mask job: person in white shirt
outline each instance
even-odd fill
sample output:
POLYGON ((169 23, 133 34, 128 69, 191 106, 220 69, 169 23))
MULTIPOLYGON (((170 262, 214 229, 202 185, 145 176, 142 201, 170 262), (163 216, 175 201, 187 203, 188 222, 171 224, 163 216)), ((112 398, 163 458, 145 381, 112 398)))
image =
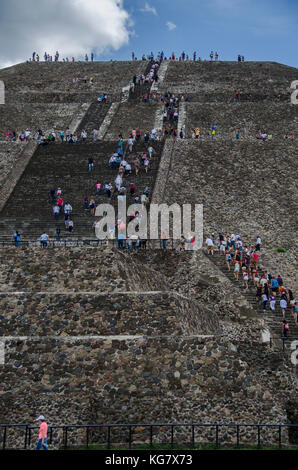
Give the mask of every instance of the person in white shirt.
POLYGON ((47 247, 48 237, 49 239, 48 234, 44 233, 40 236, 41 246, 44 247, 42 248, 47 247))
POLYGON ((116 168, 116 164, 117 158, 114 154, 109 158, 109 164, 111 168, 116 168))
POLYGON ((133 139, 131 138, 129 138, 127 142, 129 149, 130 153, 132 152, 133 144, 133 139))
POLYGON ((257 237, 256 245, 255 247, 256 251, 260 251, 261 243, 261 238, 259 234, 257 237))
POLYGON ((122 181, 123 181, 120 175, 118 175, 115 180, 115 185, 118 191, 120 191, 121 185, 122 185, 122 181))
POLYGON ((214 245, 213 241, 209 236, 206 240, 205 244, 206 244, 208 252, 208 255, 210 252, 213 256, 214 254, 214 245))
POLYGON ((56 204, 57 205, 53 206, 53 212, 54 218, 56 221, 58 217, 60 212, 59 206, 56 204))
POLYGON ((67 201, 64 206, 64 209, 65 219, 71 214, 72 210, 72 207, 67 201))
POLYGON ((282 311, 283 317, 284 320, 285 318, 287 305, 287 301, 283 298, 281 298, 280 302, 280 306, 282 311))

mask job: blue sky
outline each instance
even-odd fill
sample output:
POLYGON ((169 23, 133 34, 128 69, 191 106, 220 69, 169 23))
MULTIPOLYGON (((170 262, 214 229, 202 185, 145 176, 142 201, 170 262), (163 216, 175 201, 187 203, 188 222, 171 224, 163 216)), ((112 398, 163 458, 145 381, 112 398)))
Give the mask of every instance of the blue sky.
POLYGON ((155 54, 162 49, 167 57, 173 50, 178 57, 183 50, 192 56, 194 49, 202 59, 208 58, 211 50, 218 51, 221 60, 235 60, 238 54, 244 55, 246 60, 265 61, 274 61, 297 67, 297 34, 298 0, 49 0, 38 0, 38 9, 36 0, 26 0, 26 8, 24 9, 24 0, 0 0, 0 68, 28 60, 34 50, 43 58, 45 52, 54 56, 57 49, 60 54, 60 59, 64 57, 80 59, 93 50, 98 60, 130 60, 133 50, 139 59, 143 53, 148 54, 152 50, 155 54))
POLYGON ((167 56, 173 51, 177 54, 181 55, 182 50, 192 55, 194 50, 203 58, 208 58, 211 49, 217 50, 222 60, 234 60, 238 53, 244 55, 247 60, 267 61, 274 61, 297 67, 297 50, 298 38, 297 34, 298 0, 165 0, 124 0, 123 6, 129 13, 133 24, 129 28, 132 32, 128 45, 123 46, 117 51, 100 55, 101 58, 125 59, 130 58, 132 50, 139 59, 143 52, 148 53, 152 50, 155 54, 162 48, 167 56), (167 26, 168 22, 175 26, 167 26))

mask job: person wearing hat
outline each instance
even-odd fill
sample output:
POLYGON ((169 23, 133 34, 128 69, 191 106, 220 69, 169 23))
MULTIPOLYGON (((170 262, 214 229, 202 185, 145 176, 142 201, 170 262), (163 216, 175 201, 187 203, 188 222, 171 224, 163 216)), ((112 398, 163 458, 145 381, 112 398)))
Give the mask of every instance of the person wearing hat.
POLYGON ((43 450, 48 450, 47 439, 47 432, 48 428, 47 424, 43 415, 41 415, 34 421, 39 421, 40 423, 38 441, 35 450, 40 450, 42 446, 43 448, 43 450))

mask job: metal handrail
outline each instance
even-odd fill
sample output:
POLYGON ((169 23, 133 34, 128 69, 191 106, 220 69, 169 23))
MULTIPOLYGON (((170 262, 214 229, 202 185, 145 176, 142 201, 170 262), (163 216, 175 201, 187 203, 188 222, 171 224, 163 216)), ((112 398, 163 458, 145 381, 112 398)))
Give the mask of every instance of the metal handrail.
MULTIPOLYGON (((236 430, 236 447, 239 448, 241 441, 240 428, 256 428, 257 432, 257 445, 260 449, 262 445, 261 440, 261 432, 264 427, 270 429, 277 428, 278 434, 278 447, 282 449, 282 429, 287 428, 289 429, 298 428, 298 424, 287 423, 265 424, 255 423, 251 424, 243 423, 190 423, 145 423, 105 424, 94 424, 78 425, 74 424, 60 425, 48 425, 49 439, 49 444, 51 444, 53 439, 53 430, 62 430, 63 434, 61 446, 65 450, 69 448, 69 432, 74 429, 81 429, 85 430, 86 443, 85 448, 88 449, 90 445, 90 429, 107 429, 107 434, 106 445, 109 450, 112 444, 111 433, 111 429, 120 428, 118 429, 128 428, 128 437, 126 440, 130 449, 132 449, 134 428, 138 427, 145 428, 149 428, 150 436, 150 448, 154 447, 153 438, 153 429, 156 428, 170 428, 171 435, 170 440, 167 444, 171 444, 172 449, 176 443, 174 441, 174 429, 183 427, 191 429, 191 448, 195 448, 195 432, 196 428, 208 428, 215 429, 215 445, 216 449, 220 448, 220 429, 229 427, 236 430)), ((7 429, 19 427, 25 431, 24 446, 26 450, 31 444, 31 430, 38 430, 39 426, 31 426, 27 424, 0 424, 0 430, 3 429, 2 450, 6 450, 7 440, 7 429)), ((140 444, 139 437, 138 444, 140 444)))

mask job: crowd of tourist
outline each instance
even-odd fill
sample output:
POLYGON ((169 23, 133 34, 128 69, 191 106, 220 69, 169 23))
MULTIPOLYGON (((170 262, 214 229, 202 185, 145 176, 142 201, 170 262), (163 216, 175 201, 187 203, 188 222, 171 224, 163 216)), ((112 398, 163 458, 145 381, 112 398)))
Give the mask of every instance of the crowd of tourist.
MULTIPOLYGON (((49 54, 45 52, 43 57, 45 62, 59 62, 59 59, 60 55, 58 51, 53 55, 49 54)), ((29 59, 30 62, 40 62, 40 57, 38 53, 34 51, 29 59)), ((84 57, 84 59, 87 63, 90 60, 92 63, 94 60, 94 54, 95 53, 91 52, 90 57, 87 52, 84 57)), ((62 57, 62 62, 75 62, 75 57, 72 56, 70 60, 69 57, 63 58, 62 57)))
POLYGON ((157 74, 160 64, 160 62, 156 61, 157 62, 152 62, 150 70, 147 74, 141 73, 137 78, 137 75, 134 75, 132 80, 130 84, 130 92, 133 93, 137 84, 141 86, 142 88, 142 86, 147 84, 151 87, 153 83, 158 81, 158 72, 157 74))
MULTIPOLYGON (((143 217, 137 209, 138 203, 147 208, 151 190, 150 185, 147 184, 137 193, 135 184, 129 180, 132 173, 136 176, 142 175, 147 175, 150 169, 152 158, 155 153, 152 143, 156 140, 156 135, 151 133, 151 140, 149 133, 142 134, 141 129, 133 129, 128 137, 125 150, 122 130, 120 130, 119 139, 116 150, 108 159, 108 164, 115 172, 114 182, 110 181, 97 181, 95 185, 96 195, 89 200, 87 195, 84 196, 84 211, 90 211, 94 216, 96 197, 102 195, 107 197, 108 203, 113 200, 120 202, 127 196, 135 209, 129 215, 130 220, 136 219, 137 223, 143 217), (143 150, 134 152, 134 148, 137 143, 143 143, 143 150), (89 206, 92 201, 92 207, 89 206)), ((129 243, 122 234, 124 228, 122 220, 118 219, 116 226, 109 227, 109 238, 114 238, 115 231, 118 230, 118 246, 121 250, 125 245, 128 249, 129 243)), ((93 171, 94 165, 94 160, 91 156, 88 160, 88 171, 93 171)), ((134 241, 134 246, 139 246, 140 241, 137 237, 134 241)), ((92 228, 96 229, 99 220, 95 220, 92 228)), ((145 240, 140 245, 144 246, 145 240)))
POLYGON ((263 311, 266 312, 268 303, 271 311, 274 312, 276 308, 276 304, 278 301, 283 315, 282 325, 282 333, 285 338, 288 335, 289 327, 286 317, 287 310, 293 315, 296 325, 298 325, 298 304, 295 300, 291 289, 285 289, 282 277, 269 272, 261 267, 259 263, 259 254, 262 242, 259 234, 254 245, 247 245, 243 243, 242 237, 238 234, 227 234, 219 233, 217 237, 213 234, 206 239, 205 243, 208 254, 213 255, 216 248, 224 258, 228 271, 233 271, 234 278, 238 282, 242 282, 243 289, 247 290, 251 287, 255 288, 256 296, 256 301, 263 307, 263 311))
MULTIPOLYGON (((186 53, 183 51, 178 55, 173 52, 167 56, 165 54, 163 51, 159 51, 156 55, 156 57, 152 51, 148 54, 143 53, 141 56, 141 60, 145 61, 149 60, 151 61, 155 60, 160 61, 166 60, 179 61, 200 61, 208 59, 202 59, 197 50, 190 54, 186 53)), ((60 55, 58 51, 54 54, 49 54, 46 52, 44 53, 43 58, 45 62, 59 62, 59 61, 60 55)), ((211 62, 215 61, 215 62, 219 61, 219 52, 211 50, 209 56, 211 62)), ((40 62, 40 57, 38 53, 34 51, 29 59, 30 62, 40 62)), ((83 58, 85 62, 94 61, 94 54, 92 51, 89 55, 87 52, 83 58)), ((67 57, 63 58, 60 61, 65 62, 74 62, 77 60, 72 56, 71 58, 67 57)), ((244 56, 239 54, 237 58, 238 62, 244 62, 244 56)), ((132 52, 131 57, 132 61, 138 60, 138 59, 134 52, 132 52)))
MULTIPOLYGON (((208 59, 202 59, 196 51, 191 54, 186 53, 183 51, 177 55, 173 52, 167 57, 163 51, 159 51, 156 56, 156 59, 160 61, 166 60, 179 61, 200 61, 208 59)), ((209 56, 211 62, 215 61, 215 62, 219 61, 219 55, 217 51, 211 50, 209 56)), ((142 54, 141 58, 143 61, 148 60, 154 60, 154 53, 152 52, 149 54, 142 54)), ((244 62, 244 56, 239 54, 238 55, 237 60, 240 62, 244 62)), ((132 52, 132 60, 138 60, 134 52, 132 52)))

